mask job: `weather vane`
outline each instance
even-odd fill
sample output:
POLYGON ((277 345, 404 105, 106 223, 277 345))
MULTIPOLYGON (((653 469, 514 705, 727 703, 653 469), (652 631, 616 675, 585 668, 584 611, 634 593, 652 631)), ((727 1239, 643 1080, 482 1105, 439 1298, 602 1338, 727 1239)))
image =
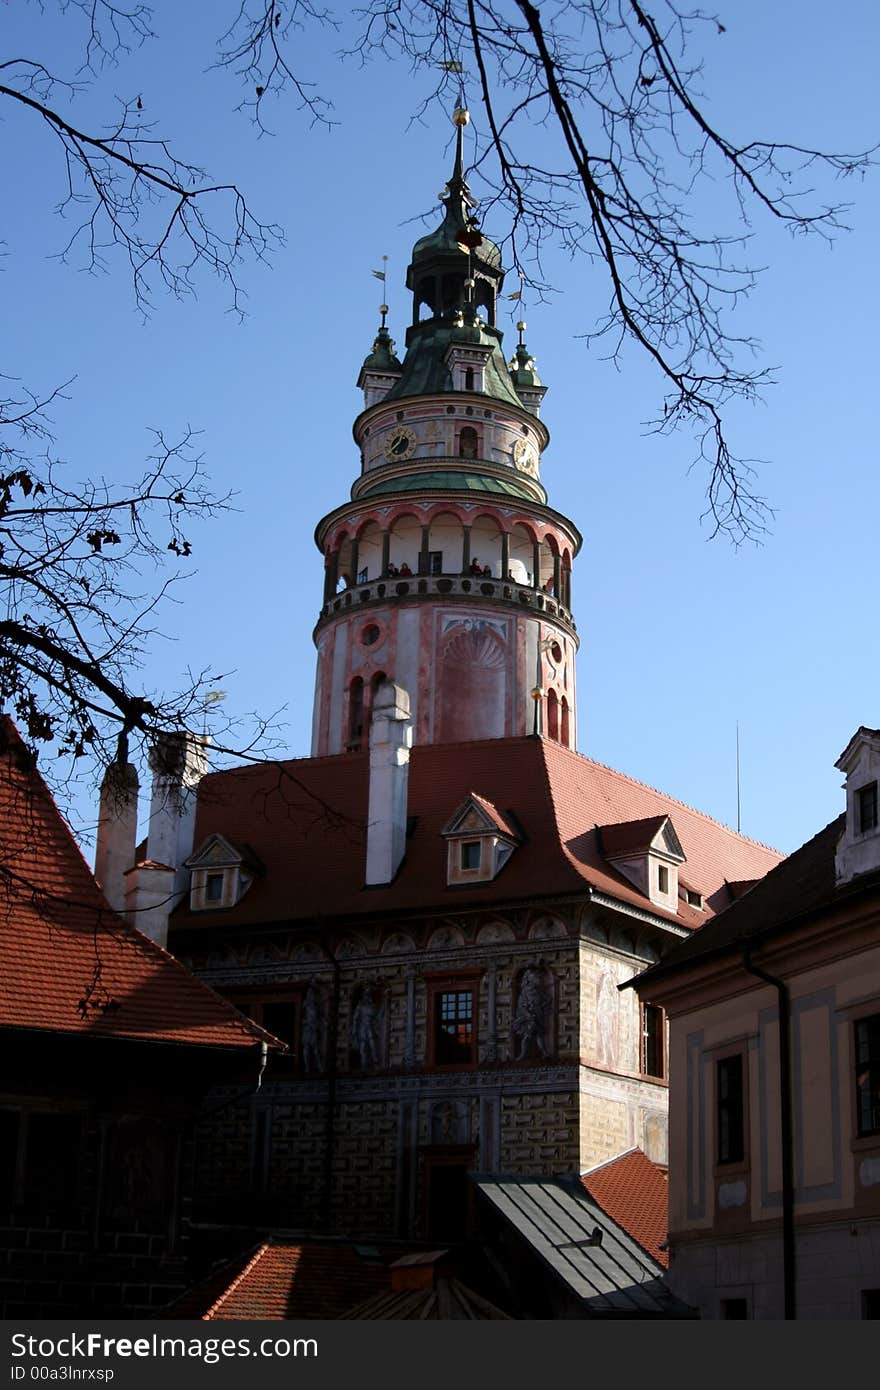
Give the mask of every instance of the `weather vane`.
MULTIPOLYGON (((387 269, 388 255, 382 255, 383 269, 379 270, 374 269, 370 271, 374 277, 381 281, 383 285, 383 301, 387 296, 387 269)), ((379 306, 382 319, 381 326, 383 330, 386 326, 386 317, 389 311, 388 304, 384 302, 379 306)))

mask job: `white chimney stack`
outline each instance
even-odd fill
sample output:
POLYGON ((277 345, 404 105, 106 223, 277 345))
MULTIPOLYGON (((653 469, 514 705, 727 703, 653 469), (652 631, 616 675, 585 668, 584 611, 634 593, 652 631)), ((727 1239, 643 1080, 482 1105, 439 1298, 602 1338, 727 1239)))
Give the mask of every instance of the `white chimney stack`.
POLYGON ((192 855, 198 785, 207 770, 207 739, 184 732, 162 735, 151 751, 149 759, 153 774, 150 814, 145 861, 134 866, 127 875, 125 901, 127 913, 132 924, 163 946, 167 943, 168 917, 188 884, 189 875, 184 863, 192 855))
POLYGON ((367 843, 366 884, 371 885, 387 884, 393 880, 403 858, 406 844, 408 771, 412 736, 409 694, 401 687, 385 681, 379 688, 374 698, 370 734, 370 770, 367 843))
POLYGON ((108 766, 101 784, 98 827, 95 860, 95 875, 111 907, 121 914, 125 909, 125 874, 134 865, 137 836, 139 782, 136 769, 130 762, 116 760, 108 766))

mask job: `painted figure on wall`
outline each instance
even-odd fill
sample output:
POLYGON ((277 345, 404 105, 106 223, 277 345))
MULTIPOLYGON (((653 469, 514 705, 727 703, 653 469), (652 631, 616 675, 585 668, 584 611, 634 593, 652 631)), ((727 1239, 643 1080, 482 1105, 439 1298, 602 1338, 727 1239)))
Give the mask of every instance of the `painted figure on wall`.
POLYGON ((603 969, 599 974, 596 986, 596 1019, 597 1059, 601 1064, 612 1068, 617 1066, 618 1059, 617 1020, 618 1001, 615 983, 609 970, 603 969))
POLYGON ((302 1012, 302 1065, 306 1072, 319 1072, 324 1070, 324 1003, 323 994, 315 976, 311 976, 303 999, 302 1012))
POLYGON ((527 966, 520 976, 518 995, 513 1024, 513 1032, 518 1041, 516 1061, 536 1056, 543 1058, 549 1057, 551 1046, 549 1035, 552 1021, 552 984, 544 967, 539 964, 527 966))
POLYGON ((374 988, 368 984, 362 984, 356 994, 351 1015, 350 1030, 351 1046, 362 1069, 371 1069, 381 1065, 380 1045, 381 1035, 382 1010, 377 1006, 374 988))

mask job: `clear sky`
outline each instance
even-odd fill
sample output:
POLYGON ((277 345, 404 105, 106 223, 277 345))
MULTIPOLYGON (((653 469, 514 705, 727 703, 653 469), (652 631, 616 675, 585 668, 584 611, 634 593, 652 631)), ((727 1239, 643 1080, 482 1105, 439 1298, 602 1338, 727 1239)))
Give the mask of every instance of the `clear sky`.
MULTIPOLYGON (((54 411, 59 453, 77 474, 134 475, 148 450, 147 426, 196 427, 215 488, 237 491, 237 510, 198 530, 191 576, 163 621, 170 640, 145 655, 148 684, 172 684, 185 667, 222 671, 230 709, 284 710, 283 746, 292 756, 308 754, 314 664, 312 632, 322 595, 322 564, 312 538, 316 520, 346 499, 359 463, 349 427, 363 401, 354 384, 378 323, 379 284, 369 273, 388 255, 390 326, 401 350, 410 309, 403 281, 411 244, 426 228, 410 219, 433 205, 449 171, 451 127, 438 111, 415 126, 410 120, 426 89, 402 64, 340 65, 338 34, 304 35, 300 62, 335 105, 333 130, 311 129, 290 101, 269 112, 276 135, 259 140, 236 106, 240 93, 231 76, 207 70, 225 4, 155 4, 157 40, 108 73, 74 108, 80 122, 107 108, 105 95, 137 95, 180 154, 243 186, 258 214, 285 227, 287 241, 268 266, 242 266, 249 315, 243 324, 230 314, 224 289, 204 279, 195 301, 161 299, 145 325, 135 311, 123 264, 97 279, 48 259, 65 238, 51 211, 59 199, 59 156, 34 119, 7 112, 0 136, 4 183, 3 369, 38 389, 77 376, 68 400, 54 411)), ((843 809, 835 760, 858 724, 880 725, 878 606, 880 503, 876 420, 879 170, 831 192, 852 202, 852 229, 833 245, 791 236, 756 213, 749 258, 768 269, 734 321, 737 331, 757 337, 780 379, 761 404, 731 415, 741 452, 764 460, 758 484, 777 511, 764 545, 734 550, 700 524, 704 478, 688 471, 690 439, 646 437, 642 425, 662 400, 661 382, 630 350, 616 368, 581 340, 608 298, 601 268, 552 254, 544 269, 558 291, 547 304, 527 306, 528 342, 548 391, 542 414, 553 436, 542 469, 551 504, 574 519, 586 539, 574 572, 573 603, 581 640, 578 674, 580 750, 730 823, 736 820, 735 731, 740 722, 743 831, 788 852, 843 809)), ((721 1, 725 35, 704 45, 708 111, 738 139, 777 138, 827 149, 856 150, 880 140, 876 71, 880 16, 875 0, 721 1)), ((79 23, 33 7, 4 7, 4 50, 31 54, 68 73, 79 64, 79 23)), ((85 799, 75 809, 76 824, 90 816, 85 799)), ((498 241, 508 229, 491 222, 485 228, 498 241)))

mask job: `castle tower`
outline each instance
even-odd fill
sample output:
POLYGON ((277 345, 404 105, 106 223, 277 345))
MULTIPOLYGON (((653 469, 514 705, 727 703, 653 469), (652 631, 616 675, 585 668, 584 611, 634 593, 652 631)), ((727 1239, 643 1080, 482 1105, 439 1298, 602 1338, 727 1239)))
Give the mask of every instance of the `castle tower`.
POLYGON ((314 757, 365 748, 373 698, 386 678, 409 692, 416 745, 537 733, 576 747, 575 657, 578 641, 571 610, 571 566, 582 540, 572 522, 548 506, 540 465, 550 435, 539 414, 544 390, 518 324, 519 343, 507 363, 496 317, 504 280, 499 248, 477 229, 474 203, 464 177, 463 136, 469 113, 458 110, 455 166, 443 194, 444 216, 439 228, 416 242, 406 276, 414 307, 402 364, 395 354, 383 306, 381 327, 358 378, 365 405, 352 426, 362 466, 348 501, 320 521, 315 538, 326 564, 323 603, 314 635, 318 653, 312 743, 314 757))

